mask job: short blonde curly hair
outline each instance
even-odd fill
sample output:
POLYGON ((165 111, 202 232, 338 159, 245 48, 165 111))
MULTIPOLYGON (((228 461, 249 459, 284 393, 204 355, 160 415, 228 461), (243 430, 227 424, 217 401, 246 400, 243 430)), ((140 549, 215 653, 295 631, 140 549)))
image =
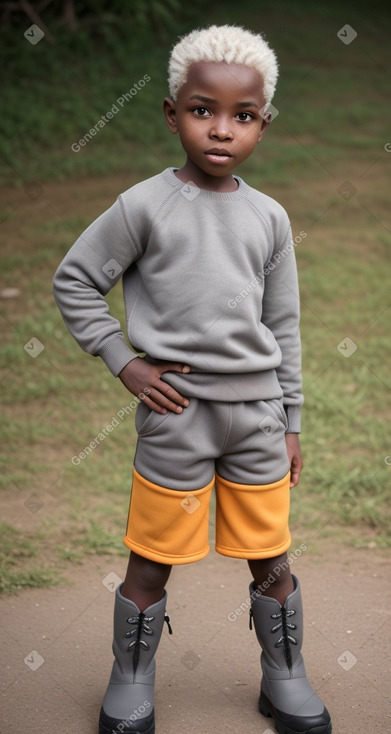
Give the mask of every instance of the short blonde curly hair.
POLYGON ((191 64, 202 61, 213 62, 222 62, 240 64, 253 68, 260 74, 263 80, 263 90, 267 107, 269 105, 274 95, 278 74, 278 68, 277 57, 263 36, 234 25, 212 25, 206 28, 194 30, 180 39, 173 47, 170 56, 168 70, 168 80, 170 95, 175 102, 179 89, 186 83, 188 71, 191 64))

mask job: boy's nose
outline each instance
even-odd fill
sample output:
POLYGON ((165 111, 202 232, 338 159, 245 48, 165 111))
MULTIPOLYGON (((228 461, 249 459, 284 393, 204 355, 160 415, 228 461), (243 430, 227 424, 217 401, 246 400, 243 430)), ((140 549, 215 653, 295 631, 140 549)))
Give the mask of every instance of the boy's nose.
POLYGON ((231 128, 227 119, 223 118, 215 118, 213 121, 214 123, 210 131, 210 137, 221 140, 232 139, 233 135, 231 128))

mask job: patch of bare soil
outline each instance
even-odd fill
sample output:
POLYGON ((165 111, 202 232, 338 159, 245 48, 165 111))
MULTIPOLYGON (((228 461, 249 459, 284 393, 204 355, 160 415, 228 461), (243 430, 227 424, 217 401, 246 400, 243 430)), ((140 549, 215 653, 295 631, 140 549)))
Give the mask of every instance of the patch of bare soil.
MULTIPOLYGON (((0 600, 2 676, 1 730, 9 733, 50 734, 55 730, 66 734, 96 734, 99 710, 111 668, 112 614, 115 582, 125 573, 126 559, 91 557, 69 573, 69 586, 51 590, 34 590, 0 600)), ((275 731, 272 720, 263 718, 256 709, 259 686, 259 649, 254 632, 248 631, 248 613, 234 614, 248 598, 249 573, 244 561, 220 557, 212 549, 209 556, 201 562, 175 568, 168 584, 168 607, 174 635, 163 634, 157 657, 156 733, 172 734, 185 730, 205 734, 212 732, 270 734, 275 731)), ((305 630, 304 655, 311 683, 329 708, 332 717, 334 734, 366 734, 370 731, 389 731, 391 723, 389 701, 391 687, 390 642, 388 627, 391 611, 391 579, 389 557, 376 551, 351 550, 328 539, 311 546, 294 563, 292 570, 300 579, 304 601, 305 630)))

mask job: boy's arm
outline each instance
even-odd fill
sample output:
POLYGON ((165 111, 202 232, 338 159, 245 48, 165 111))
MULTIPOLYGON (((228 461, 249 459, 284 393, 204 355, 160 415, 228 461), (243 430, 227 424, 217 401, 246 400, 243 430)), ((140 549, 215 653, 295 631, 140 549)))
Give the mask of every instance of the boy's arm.
POLYGON ((53 284, 53 294, 67 327, 74 338, 85 351, 95 356, 101 356, 113 375, 117 376, 126 364, 137 356, 126 342, 119 322, 109 313, 109 309, 104 297, 139 254, 137 244, 132 240, 126 225, 119 200, 115 204, 94 221, 78 239, 63 260, 55 274, 53 284))
POLYGON ((300 315, 299 291, 294 248, 292 242, 290 226, 284 237, 279 240, 280 244, 276 246, 274 253, 264 271, 264 289, 262 309, 262 321, 272 333, 281 351, 281 363, 277 370, 277 376, 283 392, 283 400, 288 422, 287 433, 300 433, 301 427, 301 407, 303 403, 301 368, 301 346, 299 326, 300 315))
POLYGON ((125 387, 134 394, 139 395, 150 408, 163 414, 168 411, 181 412, 178 406, 186 407, 188 401, 159 377, 166 370, 189 371, 184 365, 169 363, 150 364, 133 352, 124 337, 119 321, 111 315, 104 297, 126 270, 142 253, 142 248, 129 228, 124 216, 122 204, 119 198, 114 205, 90 225, 74 244, 55 273, 53 284, 54 297, 69 331, 83 349, 90 354, 101 357, 114 376, 119 376, 125 387))
POLYGON ((301 368, 301 346, 299 326, 300 316, 299 290, 296 263, 290 226, 286 235, 281 241, 265 270, 262 322, 268 327, 273 334, 280 348, 282 357, 280 366, 276 369, 279 382, 283 391, 283 401, 287 417, 286 445, 291 467, 291 487, 296 486, 299 480, 303 463, 298 435, 301 429, 301 407, 303 403, 301 368))
POLYGON ((300 446, 299 435, 295 433, 286 433, 285 436, 287 452, 290 465, 291 476, 290 477, 290 488, 295 487, 299 482, 303 465, 303 461, 300 446))

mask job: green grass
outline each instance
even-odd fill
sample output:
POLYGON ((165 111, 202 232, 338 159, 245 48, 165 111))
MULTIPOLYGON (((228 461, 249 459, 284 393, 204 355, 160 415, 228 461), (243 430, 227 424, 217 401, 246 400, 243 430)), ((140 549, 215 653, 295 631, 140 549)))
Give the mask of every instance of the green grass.
POLYGON ((34 538, 28 536, 21 539, 19 532, 6 523, 0 523, 0 530, 1 543, 0 548, 0 592, 14 593, 24 588, 45 587, 54 586, 61 582, 57 572, 51 568, 42 568, 40 543, 44 538, 37 533, 34 538))
MULTIPOLYGON (((169 39, 160 46, 145 45, 145 35, 125 43, 82 31, 72 39, 58 35, 59 44, 30 46, 13 31, 13 53, 6 38, 1 54, 9 56, 3 97, 8 114, 0 120, 0 144, 5 162, 0 168, 0 178, 21 188, 5 189, 2 207, 3 250, 0 288, 19 287, 19 298, 0 301, 2 395, 0 501, 3 523, 0 527, 0 589, 5 592, 59 582, 73 564, 100 554, 127 554, 122 544, 128 507, 132 460, 136 443, 134 414, 129 415, 78 464, 71 463, 132 398, 99 360, 84 355, 66 330, 51 294, 51 281, 55 268, 78 235, 125 187, 184 159, 178 141, 165 130, 161 114, 169 39), (131 84, 149 71, 152 82, 77 155, 69 151, 72 142, 79 139, 131 84), (32 359, 23 347, 34 336, 45 346, 40 355, 32 359), (36 189, 25 188, 32 181, 40 181, 41 191, 36 189)), ((255 17, 252 3, 243 2, 239 11, 229 3, 212 9, 209 21, 240 22, 264 30, 280 56, 281 78, 274 103, 280 112, 255 154, 238 172, 252 185, 277 198, 290 212, 294 236, 303 230, 308 234, 296 248, 301 287, 304 397, 302 444, 305 466, 300 484, 292 493, 291 525, 294 538, 326 537, 364 547, 374 543, 383 549, 389 546, 391 523, 389 504, 389 370, 389 264, 391 237, 389 220, 390 156, 383 149, 389 139, 384 42, 390 22, 380 6, 370 9, 360 2, 340 10, 338 3, 321 4, 276 2, 263 5, 255 17), (350 46, 343 46, 335 32, 348 21, 360 34, 350 46), (337 191, 344 181, 351 181, 358 192, 346 202, 337 191), (348 336, 358 349, 347 359, 336 348, 348 336)), ((121 288, 117 285, 108 296, 111 311, 124 322, 121 288)), ((187 23, 177 19, 181 32, 187 23)))

